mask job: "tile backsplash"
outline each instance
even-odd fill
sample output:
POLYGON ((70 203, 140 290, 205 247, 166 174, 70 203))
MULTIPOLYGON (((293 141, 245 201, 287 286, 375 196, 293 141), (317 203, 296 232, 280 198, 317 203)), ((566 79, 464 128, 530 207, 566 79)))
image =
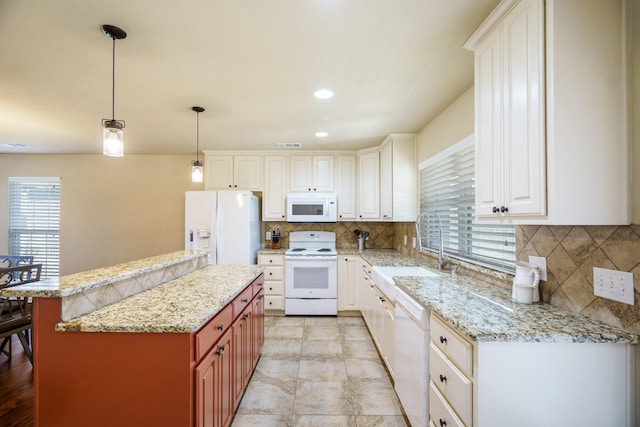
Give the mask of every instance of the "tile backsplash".
POLYGON ((547 257, 548 280, 541 283, 541 291, 543 300, 561 308, 587 316, 636 334, 640 334, 640 226, 524 226, 516 226, 516 241, 517 259, 527 261, 530 255, 547 257), (634 306, 594 296, 593 284, 593 266, 634 273, 634 306))

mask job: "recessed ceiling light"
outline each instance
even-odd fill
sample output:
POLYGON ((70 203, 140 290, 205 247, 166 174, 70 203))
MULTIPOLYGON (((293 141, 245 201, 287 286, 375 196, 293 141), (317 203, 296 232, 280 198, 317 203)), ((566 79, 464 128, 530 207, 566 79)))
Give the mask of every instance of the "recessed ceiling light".
POLYGON ((325 89, 321 89, 314 92, 314 96, 319 99, 327 99, 331 98, 335 95, 334 94, 331 90, 325 89))
POLYGON ((328 133, 323 131, 320 131, 315 133, 315 136, 319 138, 323 138, 328 136, 328 133))

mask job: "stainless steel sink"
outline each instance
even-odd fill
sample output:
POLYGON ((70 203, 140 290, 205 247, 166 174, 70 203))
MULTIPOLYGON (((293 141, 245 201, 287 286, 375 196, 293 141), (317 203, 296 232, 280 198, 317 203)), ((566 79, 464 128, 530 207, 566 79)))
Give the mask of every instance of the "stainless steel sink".
POLYGON ((394 290, 395 284, 392 277, 437 277, 439 274, 421 266, 374 266, 373 269, 374 280, 382 292, 391 300, 395 300, 395 294, 394 290))

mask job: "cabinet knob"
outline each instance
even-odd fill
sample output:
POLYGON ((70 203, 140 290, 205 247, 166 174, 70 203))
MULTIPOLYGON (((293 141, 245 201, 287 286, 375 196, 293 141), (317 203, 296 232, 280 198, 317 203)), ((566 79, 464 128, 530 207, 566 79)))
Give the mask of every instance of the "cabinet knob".
POLYGON ((443 344, 447 342, 447 338, 442 336, 440 336, 439 339, 442 345, 443 344))
POLYGON ((439 419, 439 425, 442 427, 446 426, 447 424, 445 420, 441 419, 439 419))
POLYGON ((272 276, 272 272, 270 272, 269 275, 272 276))
POLYGON ((233 186, 237 188, 237 185, 235 185, 233 186))
POLYGON ((308 188, 308 191, 311 191, 311 188, 308 188))
POLYGON ((273 263, 273 260, 271 259, 270 258, 269 263, 273 263))
POLYGON ((314 187, 313 191, 317 191, 316 187, 315 189, 314 187))
POLYGON ((282 214, 282 218, 285 218, 284 214, 283 216, 282 214))
POLYGON ((508 212, 509 208, 508 210, 508 207, 504 206, 501 206, 500 211, 501 213, 505 213, 508 212))
POLYGON ((497 213, 499 212, 499 208, 497 206, 493 206, 492 211, 493 213, 497 213))
POLYGON ((362 215, 359 215, 360 218, 362 218, 362 215))
POLYGON ((217 328, 220 332, 221 331, 224 329, 224 325, 222 324, 221 324, 217 326, 217 328))
POLYGON ((441 382, 446 382, 447 379, 446 376, 445 376, 441 374, 440 373, 439 378, 441 382))
POLYGON ((241 298, 241 302, 246 303, 248 303, 248 299, 247 298, 243 298, 242 300, 241 298))
POLYGON ((269 290, 271 291, 274 289, 271 287, 269 287, 269 290))
POLYGON ((219 356, 224 352, 225 348, 225 346, 223 345, 221 346, 219 346, 217 351, 214 353, 219 356))
POLYGON ((273 302, 271 301, 270 300, 269 305, 273 305, 273 302))
POLYGON ((230 184, 227 186, 230 188, 232 188, 232 185, 230 184))

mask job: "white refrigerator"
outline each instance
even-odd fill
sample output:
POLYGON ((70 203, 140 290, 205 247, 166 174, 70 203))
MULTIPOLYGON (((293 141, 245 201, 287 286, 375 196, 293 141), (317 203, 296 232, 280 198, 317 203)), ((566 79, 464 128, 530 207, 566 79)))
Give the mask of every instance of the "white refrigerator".
POLYGON ((185 250, 198 249, 209 250, 209 264, 257 264, 257 253, 260 246, 259 199, 249 191, 186 191, 185 196, 185 250))

